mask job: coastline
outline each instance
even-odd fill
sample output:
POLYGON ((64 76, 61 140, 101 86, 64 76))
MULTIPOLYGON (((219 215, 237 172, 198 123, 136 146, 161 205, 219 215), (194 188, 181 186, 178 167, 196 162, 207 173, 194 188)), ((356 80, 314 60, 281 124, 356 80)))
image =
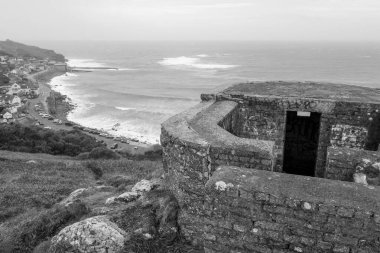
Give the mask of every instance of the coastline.
POLYGON ((71 121, 67 117, 70 112, 75 108, 74 104, 70 103, 70 98, 54 90, 50 84, 51 80, 55 77, 66 75, 67 72, 52 70, 46 70, 34 74, 28 77, 33 81, 38 82, 40 94, 38 98, 31 100, 27 108, 29 115, 42 125, 42 126, 50 128, 54 130, 70 130, 77 129, 95 138, 99 141, 103 142, 110 148, 116 146, 115 151, 122 152, 126 152, 132 155, 139 155, 151 150, 154 145, 140 142, 125 138, 108 135, 100 136, 103 132, 95 128, 91 129, 71 121), (56 119, 61 120, 63 124, 57 124, 47 119, 40 116, 34 107, 38 104, 44 108, 45 112, 50 114, 56 119))

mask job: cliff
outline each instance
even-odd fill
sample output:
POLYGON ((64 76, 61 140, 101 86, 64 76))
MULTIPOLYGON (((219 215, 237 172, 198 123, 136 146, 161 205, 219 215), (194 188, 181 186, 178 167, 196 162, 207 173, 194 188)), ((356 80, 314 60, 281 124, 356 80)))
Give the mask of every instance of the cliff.
POLYGON ((14 56, 19 57, 34 57, 39 59, 43 59, 47 58, 50 60, 58 61, 61 62, 65 62, 65 57, 61 54, 59 54, 52 50, 43 49, 35 46, 31 46, 16 42, 10 40, 6 40, 4 41, 0 41, 0 53, 2 54, 14 56))

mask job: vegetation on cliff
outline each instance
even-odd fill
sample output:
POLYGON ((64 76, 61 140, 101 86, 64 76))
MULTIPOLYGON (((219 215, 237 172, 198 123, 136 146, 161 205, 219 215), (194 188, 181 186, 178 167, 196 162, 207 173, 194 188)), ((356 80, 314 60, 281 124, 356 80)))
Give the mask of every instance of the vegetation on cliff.
POLYGON ((43 49, 35 46, 31 46, 16 42, 10 40, 6 40, 4 41, 0 41, 0 53, 1 55, 5 55, 17 57, 34 57, 39 59, 43 59, 47 58, 50 60, 58 61, 61 62, 65 62, 65 57, 61 54, 59 54, 52 50, 43 49))
POLYGON ((12 125, 4 125, 0 129, 0 149, 5 150, 34 153, 44 153, 56 155, 62 155, 75 156, 84 152, 89 152, 95 148, 104 146, 102 144, 98 143, 95 138, 85 134, 78 130, 65 131, 63 130, 56 131, 35 126, 28 127, 20 124, 14 124, 12 125))

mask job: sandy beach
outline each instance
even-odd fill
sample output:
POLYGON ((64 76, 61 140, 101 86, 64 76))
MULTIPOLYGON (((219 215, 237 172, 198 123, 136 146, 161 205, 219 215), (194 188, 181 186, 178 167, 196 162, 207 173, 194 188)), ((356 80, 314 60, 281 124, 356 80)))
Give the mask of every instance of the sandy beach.
POLYGON ((34 124, 38 122, 43 127, 50 128, 54 130, 70 130, 77 129, 82 131, 89 135, 94 137, 98 140, 103 142, 110 148, 117 145, 116 151, 127 152, 133 155, 136 154, 142 154, 151 149, 152 145, 130 140, 126 141, 129 143, 122 142, 120 138, 109 136, 100 136, 101 131, 99 130, 86 128, 68 120, 67 115, 75 106, 66 101, 61 94, 53 90, 49 84, 52 78, 62 75, 66 73, 48 70, 50 71, 39 72, 33 75, 29 76, 30 79, 39 83, 39 96, 34 99, 30 99, 27 105, 28 117, 22 121, 23 123, 34 124), (61 120, 62 124, 53 123, 53 121, 43 117, 38 113, 43 112, 51 115, 55 119, 61 120), (54 100, 54 103, 48 103, 49 99, 54 100))

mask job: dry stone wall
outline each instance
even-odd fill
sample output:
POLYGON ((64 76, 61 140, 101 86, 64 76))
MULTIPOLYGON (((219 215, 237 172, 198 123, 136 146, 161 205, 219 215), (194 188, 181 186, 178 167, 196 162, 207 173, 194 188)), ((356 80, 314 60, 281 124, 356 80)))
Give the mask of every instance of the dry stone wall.
MULTIPOLYGON (((273 164, 273 144, 267 142, 240 138, 233 135, 218 125, 228 128, 229 123, 234 119, 233 113, 236 108, 236 102, 223 101, 219 103, 211 102, 205 102, 189 110, 171 118, 162 125, 161 136, 161 143, 163 147, 163 162, 168 184, 181 205, 185 205, 187 199, 204 199, 205 195, 205 185, 219 165, 234 165, 249 168, 253 168, 267 170, 272 170, 273 164), (220 110, 219 114, 214 110, 220 110)), ((178 223, 181 224, 181 218, 178 223)))
POLYGON ((366 174, 370 182, 373 182, 373 184, 378 185, 379 184, 378 180, 380 173, 380 153, 375 151, 362 150, 358 150, 350 148, 340 147, 328 147, 328 160, 326 168, 325 178, 330 179, 336 180, 347 181, 352 182, 354 173, 359 172, 366 174))
POLYGON ((220 167, 206 185, 206 195, 204 199, 200 199, 191 194, 186 196, 181 214, 182 232, 195 243, 203 245, 210 252, 324 252, 377 252, 380 247, 380 225, 378 189, 369 189, 364 186, 355 184, 316 178, 307 178, 272 172, 232 167, 220 167))
POLYGON ((333 125, 331 129, 331 135, 330 140, 331 146, 336 147, 346 147, 358 149, 363 149, 365 145, 367 138, 368 134, 368 130, 364 127, 361 127, 349 125, 343 125, 339 124, 337 125, 333 125))
POLYGON ((231 130, 231 124, 227 129, 232 133, 239 137, 273 141, 275 143, 274 150, 276 158, 274 166, 274 170, 278 172, 282 172, 283 154, 285 139, 286 115, 286 111, 304 111, 321 113, 321 117, 316 170, 316 177, 323 177, 325 172, 327 149, 330 145, 362 148, 366 147, 377 151, 380 133, 374 125, 378 123, 375 119, 379 118, 380 105, 351 102, 325 100, 321 99, 272 97, 254 96, 245 96, 241 95, 237 96, 223 94, 214 96, 208 95, 201 96, 205 101, 214 98, 218 101, 229 100, 238 101, 239 107, 234 117, 236 124, 231 130), (356 140, 353 140, 353 135, 349 131, 357 133, 356 140), (377 140, 376 143, 367 143, 371 140, 377 140), (366 137, 370 135, 370 140, 366 137))

